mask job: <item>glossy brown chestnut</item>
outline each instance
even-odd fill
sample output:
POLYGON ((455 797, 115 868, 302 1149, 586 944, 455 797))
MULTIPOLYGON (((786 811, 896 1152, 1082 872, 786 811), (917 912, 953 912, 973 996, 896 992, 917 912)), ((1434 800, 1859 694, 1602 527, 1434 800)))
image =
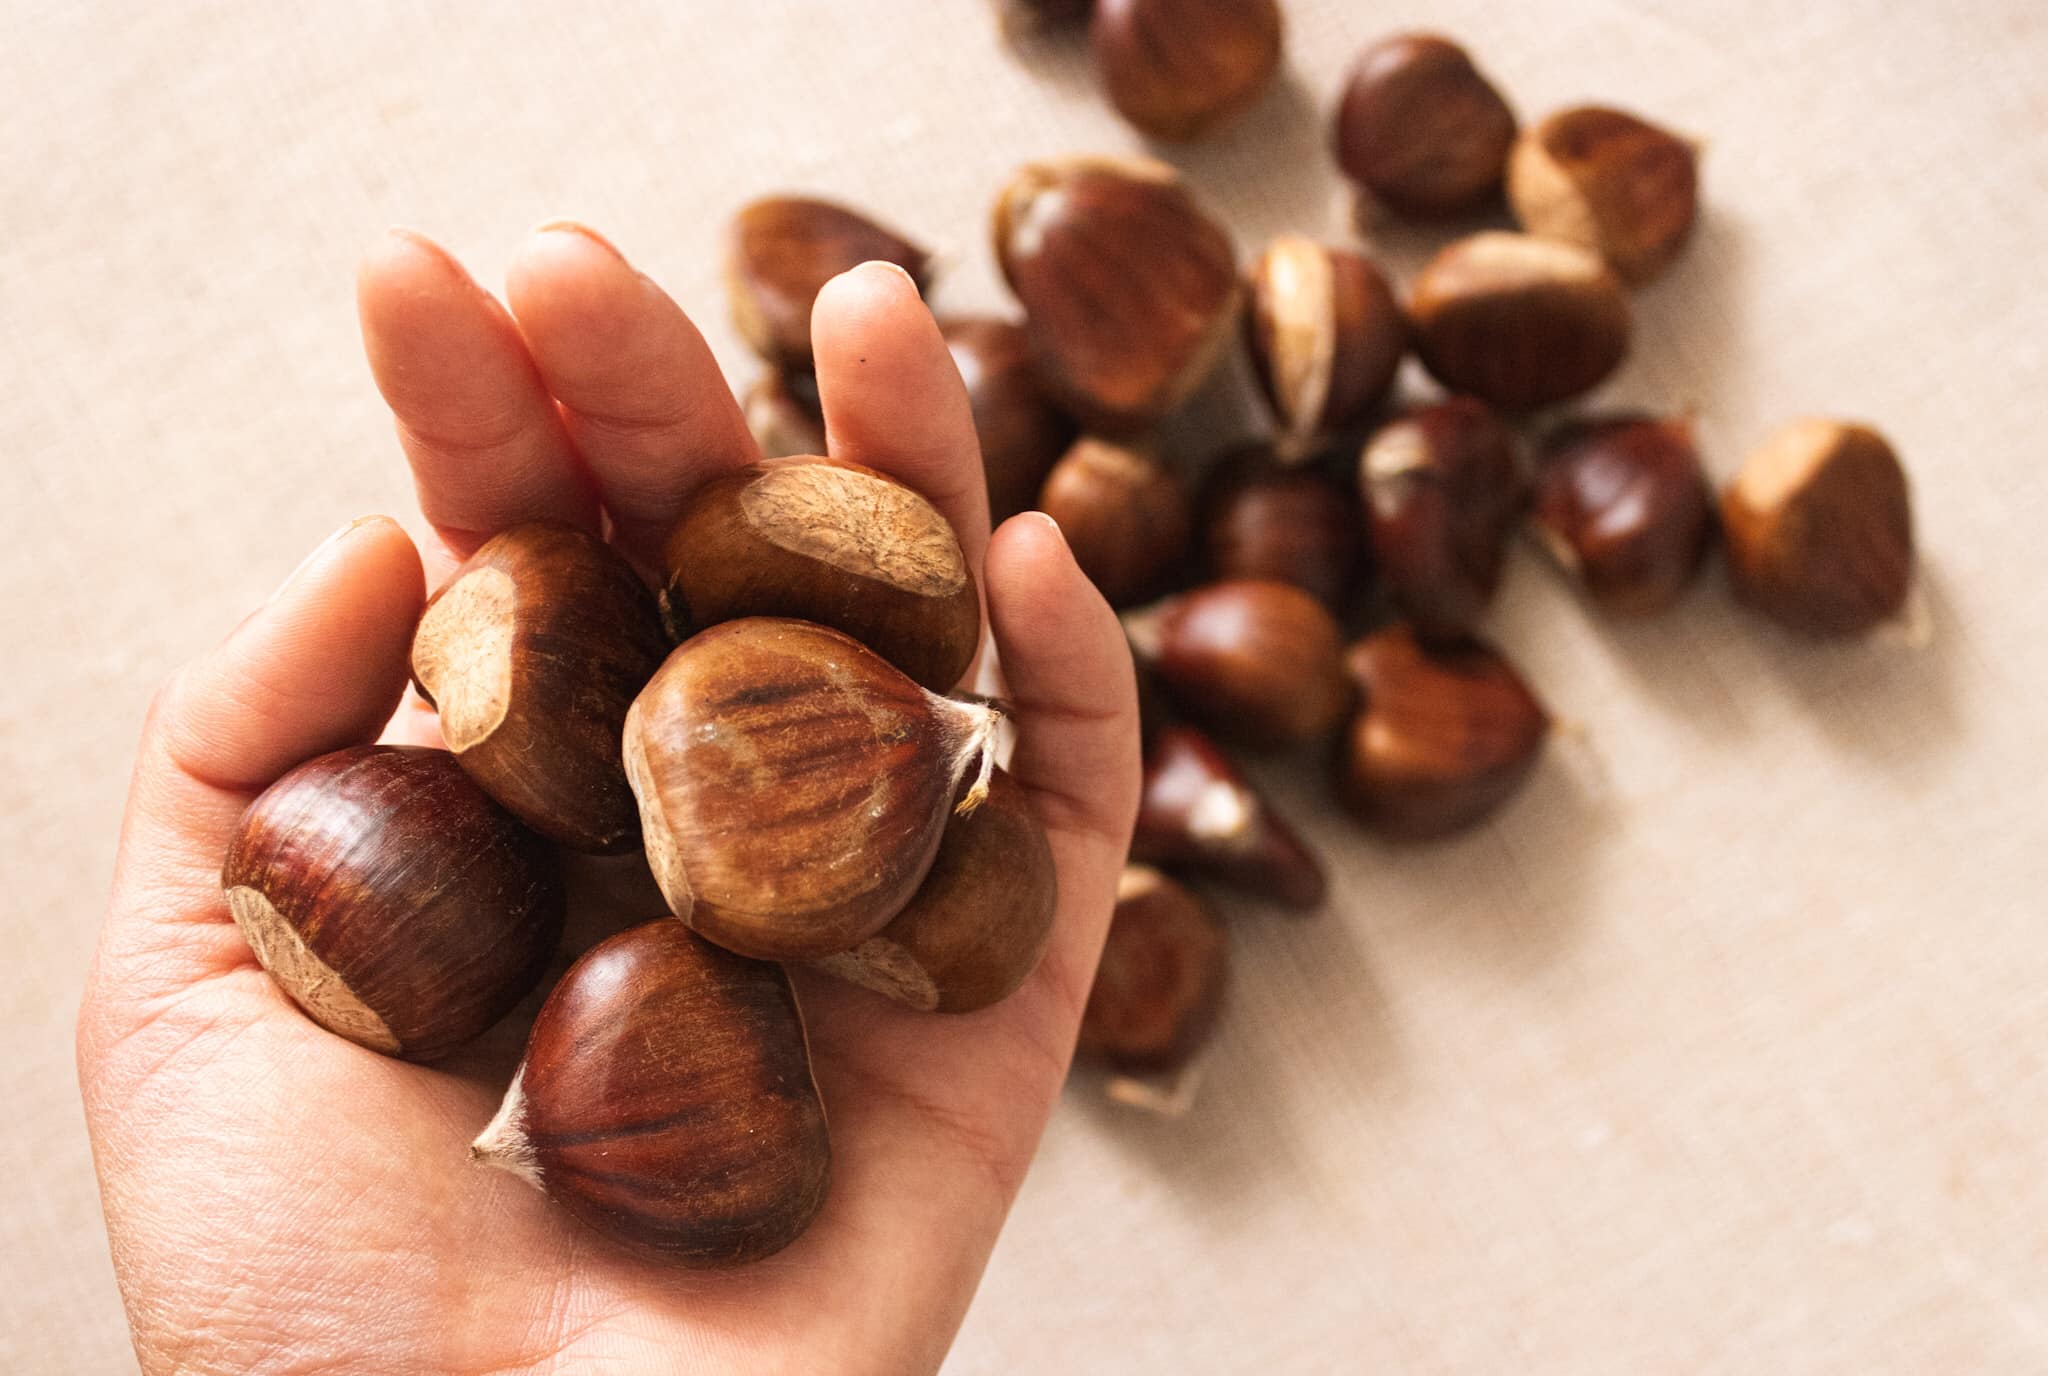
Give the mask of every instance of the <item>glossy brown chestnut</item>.
POLYGON ((731 1267, 776 1253, 800 1236, 823 1203, 831 1174, 826 1117, 813 1079, 803 1021, 784 970, 721 951, 670 919, 630 927, 593 948, 565 973, 537 1016, 520 1066, 498 1114, 471 1147, 472 1160, 522 1176, 591 1227, 619 1241, 691 1267, 731 1267))
POLYGON ((1269 579, 1299 586, 1336 611, 1350 602, 1364 580, 1364 529, 1357 498, 1315 468, 1280 465, 1269 451, 1255 447, 1228 456, 1212 468, 1205 483, 1200 516, 1202 552, 1206 571, 1212 579, 1269 579))
POLYGON ((1144 450, 1084 436, 1054 466, 1039 497, 1038 508, 1057 522, 1078 565, 1113 606, 1124 606, 1157 594, 1188 559, 1192 523, 1191 502, 1183 481, 1144 450))
POLYGON ((1096 0, 1089 34, 1097 69, 1111 102, 1123 117, 1151 138, 1177 143, 1202 138, 1255 103, 1272 81, 1282 58, 1283 22, 1277 0, 1096 0))
POLYGON ((321 756, 288 772, 253 801, 236 827, 221 874, 227 905, 244 938, 273 978, 317 1024, 354 1042, 407 1060, 431 1060, 455 1050, 496 1023, 540 980, 560 939, 565 912, 562 882, 550 847, 484 794, 448 752, 413 747, 361 746, 321 756))
POLYGON ((1483 401, 1455 398, 1409 411, 1377 432, 1361 454, 1360 475, 1376 568, 1399 610, 1428 638, 1457 638, 1473 629, 1498 588, 1508 539, 1524 506, 1526 491, 1509 430, 1483 401))
POLYGON ((697 634, 671 655, 633 705, 624 727, 625 768, 640 806, 649 865, 673 912, 701 934, 732 951, 764 959, 808 959, 843 951, 881 930, 915 895, 932 863, 958 789, 971 769, 981 770, 959 808, 970 812, 985 794, 988 744, 999 715, 984 705, 947 700, 923 689, 852 638, 821 625, 783 618, 745 618, 697 634))
POLYGON ((1591 599, 1605 611, 1641 615, 1667 607, 1679 597, 1702 565, 1714 530, 1714 496, 1705 477, 1687 420, 1625 415, 1571 423, 1547 438, 1538 461, 1533 512, 1536 528, 1557 561, 1580 582, 1591 599))
POLYGON ((749 429, 764 457, 775 458, 821 454, 827 450, 827 435, 813 375, 772 370, 753 382, 743 401, 743 413, 749 429))
POLYGON ((1370 828, 1397 839, 1425 839, 1451 834, 1476 824, 1514 794, 1530 774, 1548 734, 1548 716, 1522 679, 1496 651, 1474 640, 1459 645, 1426 647, 1398 623, 1360 640, 1347 653, 1347 666, 1360 685, 1364 703, 1339 745, 1335 772, 1338 798, 1370 828))
POLYGON ((1515 115, 1495 87, 1474 66, 1465 49, 1445 38, 1425 33, 1401 33, 1379 41, 1362 52, 1347 78, 1335 125, 1335 148, 1342 171, 1391 210, 1415 218, 1443 218, 1479 209, 1497 196, 1516 129, 1515 115))
POLYGON ((1340 724, 1354 697, 1343 668, 1340 630, 1329 612, 1309 594, 1289 584, 1263 580, 1228 580, 1193 589, 1125 618, 1132 644, 1182 711, 1219 733, 1255 747, 1276 747, 1312 740, 1340 724))
POLYGON ((1130 853, 1132 861, 1192 871, 1295 908, 1316 908, 1323 900, 1327 885, 1319 861, 1222 751, 1194 727, 1173 726, 1160 729, 1146 753, 1141 801, 1130 853))
POLYGON ((1056 876, 1049 842, 1026 792, 1006 771, 992 771, 986 800, 968 815, 951 817, 926 880, 906 907, 881 931, 848 951, 814 961, 818 968, 923 1011, 965 1013, 991 1006, 1012 994, 1037 967, 1050 940, 1057 899, 1056 876))
POLYGON ((751 202, 736 214, 729 230, 725 262, 725 278, 735 326, 751 348, 777 367, 808 372, 812 366, 810 315, 817 294, 830 278, 870 260, 882 260, 904 268, 923 288, 931 261, 924 249, 848 207, 824 200, 793 196, 771 196, 751 202))
POLYGON ((1457 241, 1437 253, 1413 284, 1409 308, 1418 353, 1427 368, 1448 390, 1471 394, 1508 410, 1526 410, 1571 398, 1596 386, 1618 367, 1627 353, 1631 312, 1622 285, 1596 254, 1570 243, 1489 230, 1457 241))
POLYGON ((620 759, 619 736, 627 709, 670 649, 655 598, 624 558, 588 532, 553 523, 529 523, 501 533, 481 545, 428 603, 415 634, 410 664, 421 695, 438 710, 442 738, 462 766, 494 799, 539 833, 574 849, 602 853, 628 852, 639 844, 638 816, 620 759))
POLYGON ((942 332, 967 390, 982 455, 993 524, 1020 512, 1033 509, 1046 476, 1074 438, 1075 424, 1055 407, 1038 380, 1024 327, 1011 321, 979 317, 942 320, 942 332))
POLYGON ((1191 891, 1149 866, 1129 865, 1120 879, 1115 910, 1079 1032, 1077 1056, 1129 1072, 1167 1071, 1186 1063, 1207 1041, 1215 1025, 1228 980, 1229 956, 1225 930, 1207 904, 1191 891))
POLYGON ((1054 399, 1089 430, 1122 435, 1148 428, 1188 398, 1206 378, 1235 327, 1239 285, 1231 237, 1193 199, 1175 169, 1149 160, 1090 157, 1029 164, 1015 173, 1000 195, 992 218, 995 250, 1004 274, 1026 311, 1026 327, 1039 377, 1054 399))
POLYGON ((664 544, 664 604, 672 627, 681 633, 748 615, 794 617, 834 627, 863 642, 921 684, 941 692, 957 684, 978 649, 982 624, 976 587, 958 540, 946 518, 919 493, 883 474, 852 462, 812 456, 761 461, 720 475, 694 490, 664 544))
POLYGON ((1806 419, 1785 428, 1754 453, 1722 496, 1721 510, 1730 576, 1738 600, 1791 628, 1816 636, 1855 635, 1903 612, 1913 579, 1914 551, 1910 496, 1906 476, 1889 442, 1869 427, 1827 419, 1806 419))
POLYGON ((1508 196, 1518 223, 1530 234, 1571 242, 1600 254, 1623 280, 1637 286, 1653 278, 1673 260, 1691 234, 1698 210, 1697 153, 1692 143, 1632 114, 1607 107, 1583 106, 1564 110, 1523 131, 1510 154, 1507 177, 1508 196))
POLYGON ((1384 273, 1362 254, 1328 247, 1299 235, 1285 235, 1274 240, 1250 267, 1246 319, 1248 355, 1280 428, 1277 445, 1284 458, 1305 458, 1321 435, 1361 421, 1390 387, 1406 346, 1407 322, 1384 273))

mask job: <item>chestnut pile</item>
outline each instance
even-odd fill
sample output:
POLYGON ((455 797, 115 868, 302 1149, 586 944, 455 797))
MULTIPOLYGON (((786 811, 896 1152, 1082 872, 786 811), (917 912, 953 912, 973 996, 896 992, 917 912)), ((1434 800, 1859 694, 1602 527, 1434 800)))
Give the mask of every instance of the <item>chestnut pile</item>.
POLYGON ((826 1197, 831 1151, 799 1006, 783 962, 801 962, 925 1011, 972 1012, 1009 996, 1040 962, 1057 898, 1050 847, 1027 795, 994 761, 999 712, 985 701, 946 695, 969 671, 983 628, 976 584, 948 521, 917 492, 860 465, 807 455, 760 461, 707 483, 693 495, 666 543, 659 595, 607 543, 567 525, 520 525, 484 542, 425 606, 411 649, 416 687, 437 712, 446 750, 366 745, 311 760, 280 779, 248 808, 223 867, 233 917, 274 980, 321 1026, 379 1052, 422 1061, 446 1055, 482 1033, 540 984, 563 937, 565 894, 556 847, 597 854, 642 852, 672 915, 619 931, 576 960, 547 996, 500 1111, 472 1147, 475 1159, 519 1173, 601 1232, 692 1266, 728 1266, 771 1254, 801 1234, 826 1197))
MULTIPOLYGON (((1912 580, 1913 544, 1907 482, 1886 440, 1863 425, 1806 419, 1766 441, 1716 499, 1686 417, 1620 410, 1557 414, 1613 375, 1633 346, 1632 296, 1677 260, 1699 215, 1697 150, 1688 140, 1624 110, 1578 105, 1528 126, 1461 45, 1414 32, 1374 42, 1357 57, 1335 106, 1330 142, 1363 214, 1452 224, 1445 243, 1403 290, 1365 250, 1282 234, 1241 266, 1235 242, 1173 166, 1139 158, 1073 157, 1022 166, 994 198, 992 251, 1022 318, 943 321, 975 409, 996 519, 1033 505, 1057 519, 1080 565, 1125 617, 1146 695, 1147 758, 1132 868, 1088 1014, 1082 1054, 1125 1072, 1170 1071, 1188 1061, 1213 1025, 1227 957, 1216 914, 1169 873, 1302 910, 1323 900, 1321 865, 1223 750, 1326 752, 1334 800, 1371 833, 1407 842, 1448 836, 1481 823, 1530 777, 1552 728, 1540 698, 1481 632, 1517 532, 1528 532, 1601 614, 1641 617, 1676 605, 1720 542, 1736 598, 1793 631, 1852 636, 1903 617, 1912 580), (1186 452, 1190 399, 1213 404, 1234 347, 1257 383, 1266 441, 1226 452, 1186 452), (1416 396, 1400 384, 1409 357, 1436 387, 1416 396)), ((1081 25, 1112 104, 1152 139, 1201 137, 1250 104, 1280 67, 1280 13, 1264 0, 1005 0, 1006 19, 1040 32, 1081 25)), ((847 208, 776 196, 743 212, 733 225, 734 315, 742 326, 806 295, 879 243, 916 274, 928 255, 847 208)), ((783 352, 760 350, 773 366, 750 411, 765 449, 816 448, 816 391, 783 352)))

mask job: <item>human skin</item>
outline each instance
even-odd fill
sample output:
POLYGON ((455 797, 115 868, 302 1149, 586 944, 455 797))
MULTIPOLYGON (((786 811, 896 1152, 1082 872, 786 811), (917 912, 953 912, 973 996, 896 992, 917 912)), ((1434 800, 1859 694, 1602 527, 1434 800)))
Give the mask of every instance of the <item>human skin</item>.
POLYGON ((972 417, 943 340, 907 275, 869 264, 831 282, 815 308, 814 338, 832 454, 893 473, 947 512, 980 579, 1019 729, 1013 772, 1031 793, 1057 859, 1060 906, 1050 953, 1021 991, 988 1011, 951 1018, 915 1013, 813 974, 797 974, 834 1149, 832 1192, 812 1227, 782 1254, 734 1272, 688 1272, 628 1251, 587 1230, 515 1176, 471 1165, 465 1149, 504 1091, 534 1001, 472 1048, 429 1068, 383 1057, 318 1028, 265 975, 232 924, 218 885, 222 855, 239 813, 267 784, 301 760, 356 742, 436 740, 431 713, 405 693, 410 637, 426 591, 493 532, 537 516, 600 526, 644 569, 691 485, 757 454, 726 382, 685 313, 598 234, 568 222, 536 230, 514 260, 502 305, 431 241, 395 230, 368 252, 357 280, 364 340, 434 535, 422 551, 390 518, 365 518, 338 531, 218 647, 174 673, 152 700, 135 767, 111 900, 78 1020, 78 1066, 115 1268, 144 1372, 910 1372, 936 1370, 958 1327, 1062 1083, 1134 817, 1139 771, 1133 675, 1118 625, 1044 516, 1019 515, 990 537, 972 417))

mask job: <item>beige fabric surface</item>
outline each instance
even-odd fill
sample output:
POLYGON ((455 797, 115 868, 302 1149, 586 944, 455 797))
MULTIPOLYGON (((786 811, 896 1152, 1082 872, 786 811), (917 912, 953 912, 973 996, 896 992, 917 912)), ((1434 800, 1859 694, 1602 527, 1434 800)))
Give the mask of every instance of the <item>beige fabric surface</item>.
MULTIPOLYGON (((1250 910, 1236 924, 1236 997, 1195 1113, 1176 1123, 1137 1118, 1071 1086, 951 1361, 952 1372, 2048 1372, 2048 618, 2044 598, 2048 18, 2039 1, 1441 0, 1432 6, 1289 0, 1291 80, 1228 136, 1178 156, 1249 247, 1279 229, 1342 234, 1346 214, 1321 145, 1324 109, 1349 53, 1387 28, 1426 21, 1468 38, 1526 112, 1594 96, 1636 106, 1706 138, 1710 212, 1691 254, 1641 300, 1638 356, 1602 399, 1694 410, 1717 475, 1780 421, 1809 410, 1872 417, 1895 438, 1914 476, 1935 639, 1927 650, 1798 645, 1731 610, 1716 576, 1677 613, 1638 627, 1596 623, 1533 557, 1515 566, 1494 630, 1584 742, 1556 752, 1519 804, 1470 838, 1420 851, 1375 845, 1330 815, 1311 762, 1265 770, 1337 870, 1329 910, 1301 924, 1250 910)), ((955 250, 936 302, 957 309, 1002 304, 981 237, 986 202, 1010 165, 1038 153, 1138 146, 1098 103, 1074 54, 1007 52, 978 2, 446 6, 211 4, 9 4, 0 51, 0 355, 7 500, 0 504, 0 802, 5 828, 0 1084, 0 1369, 16 1374, 123 1371, 128 1357, 71 1072, 70 1021, 108 876, 127 764, 149 687, 235 622, 330 528, 364 511, 405 509, 410 492, 357 349, 350 276, 359 246, 394 220, 436 233, 492 282, 525 228, 560 213, 596 222, 702 319, 735 375, 751 370, 722 316, 714 249, 724 215, 751 193, 790 185, 846 195, 955 250)), ((1406 271, 1428 241, 1404 230, 1382 247, 1406 271)))

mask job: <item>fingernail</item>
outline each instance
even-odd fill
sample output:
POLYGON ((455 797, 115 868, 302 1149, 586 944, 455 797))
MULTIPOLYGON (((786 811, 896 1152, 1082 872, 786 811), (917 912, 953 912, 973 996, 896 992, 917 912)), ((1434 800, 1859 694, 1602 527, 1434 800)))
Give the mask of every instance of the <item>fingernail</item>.
POLYGON ((331 533, 310 551, 277 587, 265 602, 266 606, 275 602, 293 587, 314 566, 322 561, 337 547, 356 531, 371 524, 391 522, 391 517, 373 514, 355 519, 331 533))
POLYGON ((1026 518, 1033 519, 1049 528, 1056 538, 1065 544, 1064 533, 1057 520, 1048 514, 1041 511, 1029 511, 1021 514, 1026 518))
POLYGON ((886 270, 900 277, 904 283, 908 284, 913 294, 922 295, 916 280, 902 265, 890 261, 877 259, 869 261, 860 266, 867 268, 878 268, 886 270))
POLYGON ((537 227, 536 233, 565 233, 579 236, 596 246, 621 263, 627 262, 624 254, 608 239, 590 227, 576 220, 563 218, 549 221, 537 227))
POLYGON ((386 230, 387 236, 431 256, 450 269, 467 275, 447 249, 422 232, 403 225, 391 225, 386 230))

